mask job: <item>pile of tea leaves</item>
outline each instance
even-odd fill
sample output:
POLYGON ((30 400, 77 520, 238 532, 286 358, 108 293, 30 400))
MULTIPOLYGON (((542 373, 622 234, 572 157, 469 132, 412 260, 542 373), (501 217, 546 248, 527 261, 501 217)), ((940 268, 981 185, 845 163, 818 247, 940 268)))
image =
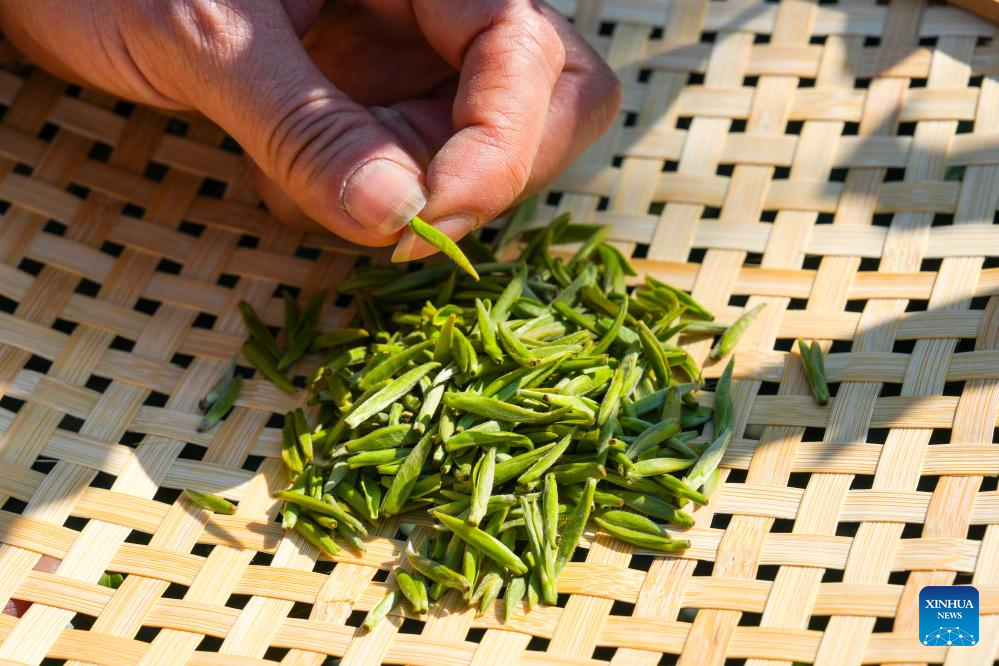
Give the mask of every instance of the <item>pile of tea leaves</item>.
POLYGON ((290 487, 274 495, 284 501, 282 523, 331 556, 346 548, 363 551, 365 537, 386 517, 421 511, 434 517, 435 533, 419 550, 408 544, 405 564, 395 570, 396 587, 369 613, 364 624, 369 628, 404 599, 419 614, 453 587, 482 614, 502 595, 505 619, 520 604, 556 604, 556 580, 572 557, 587 525, 648 551, 672 553, 687 548, 690 542, 669 532, 694 525, 687 504, 705 504, 718 478, 718 464, 732 435, 731 361, 715 387, 714 410, 697 401, 702 376, 696 362, 677 342, 679 335, 718 336, 713 356, 727 355, 755 312, 728 327, 713 323, 713 316, 687 293, 648 276, 639 283, 628 258, 606 240, 607 228, 572 224, 564 215, 543 229, 523 234, 524 247, 517 261, 498 261, 480 242, 465 246, 479 280, 448 262, 408 272, 396 268, 364 267, 336 289, 355 298, 357 315, 352 328, 317 331, 321 293, 301 308, 287 296, 285 330, 276 337, 244 303, 243 311, 250 334, 243 353, 281 389, 297 391, 284 373, 311 352, 322 359, 307 385, 308 406, 285 415, 282 454, 291 478, 290 487), (554 256, 553 247, 568 242, 578 247, 572 255, 554 256), (712 419, 711 438, 701 438, 701 426, 712 419))

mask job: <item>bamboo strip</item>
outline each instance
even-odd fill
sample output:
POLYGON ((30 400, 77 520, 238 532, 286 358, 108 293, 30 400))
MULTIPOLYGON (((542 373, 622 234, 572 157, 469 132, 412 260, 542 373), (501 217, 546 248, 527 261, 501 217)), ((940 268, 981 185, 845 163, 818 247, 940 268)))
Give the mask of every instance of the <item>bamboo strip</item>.
MULTIPOLYGON (((722 461, 721 485, 686 532, 692 548, 670 557, 628 547, 587 530, 579 557, 558 581, 559 603, 501 621, 498 603, 478 619, 454 596, 427 618, 399 608, 370 635, 355 627, 392 584, 386 576, 403 554, 397 519, 366 540, 367 552, 326 557, 279 529, 272 492, 286 483, 271 415, 301 404, 263 379, 248 379, 232 413, 218 429, 198 434, 196 404, 246 335, 235 304, 248 299, 271 326, 283 321, 279 286, 332 289, 321 318, 327 328, 352 318, 354 303, 333 293, 360 256, 387 257, 322 233, 281 228, 258 205, 246 167, 217 127, 188 113, 170 116, 67 85, 30 67, 0 70, 0 600, 34 604, 20 619, 0 614, 0 659, 5 663, 274 665, 319 666, 331 655, 348 664, 716 664, 745 659, 748 666, 801 663, 989 664, 999 656, 999 496, 994 431, 999 422, 999 266, 995 216, 999 198, 999 54, 995 27, 956 8, 912 0, 828 4, 802 0, 554 0, 623 80, 625 107, 611 130, 543 193, 536 227, 567 211, 581 222, 611 225, 610 240, 644 272, 693 292, 726 324, 759 302, 767 306, 736 348, 735 436, 722 461), (981 590, 982 641, 962 652, 918 645, 916 603, 921 586, 971 582, 981 590), (792 344, 795 338, 820 341, 834 398, 823 408, 812 400, 792 344), (234 516, 207 515, 176 495, 183 487, 216 493, 240 504, 234 516), (95 584, 105 569, 127 576, 116 591, 95 584), (54 572, 33 569, 45 555, 61 561, 54 572)), ((700 401, 709 406, 722 365, 708 363, 700 401)), ((703 360, 710 342, 686 336, 680 341, 703 360)), ((430 516, 413 515, 413 541, 424 539, 430 516)), ((307 375, 321 359, 310 356, 299 369, 307 375)))

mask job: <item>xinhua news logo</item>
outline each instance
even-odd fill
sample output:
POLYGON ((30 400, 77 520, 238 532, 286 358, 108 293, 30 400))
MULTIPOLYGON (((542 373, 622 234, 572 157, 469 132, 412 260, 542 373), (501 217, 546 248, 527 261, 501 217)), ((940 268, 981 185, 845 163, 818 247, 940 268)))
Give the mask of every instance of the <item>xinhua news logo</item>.
POLYGON ((919 633, 922 644, 929 646, 973 646, 979 641, 979 592, 974 586, 926 586, 919 591, 919 633))

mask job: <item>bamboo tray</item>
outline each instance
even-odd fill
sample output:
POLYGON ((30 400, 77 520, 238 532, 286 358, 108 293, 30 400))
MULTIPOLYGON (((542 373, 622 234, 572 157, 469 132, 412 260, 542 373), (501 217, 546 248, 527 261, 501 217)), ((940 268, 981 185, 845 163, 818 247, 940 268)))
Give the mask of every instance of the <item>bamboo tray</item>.
MULTIPOLYGON (((769 304, 738 348, 735 440, 724 461, 724 482, 711 504, 698 512, 689 553, 657 558, 599 536, 559 580, 560 603, 500 624, 493 614, 477 619, 455 601, 426 619, 393 617, 366 636, 354 627, 382 593, 404 539, 396 522, 388 523, 362 558, 321 559, 295 536, 283 538, 270 492, 285 483, 273 413, 290 409, 296 401, 259 379, 248 382, 238 406, 218 430, 199 435, 195 406, 243 338, 236 302, 247 298, 273 323, 280 322, 279 284, 313 290, 345 279, 363 250, 277 225, 259 208, 235 146, 203 118, 165 115, 76 88, 15 62, 0 72, 0 397, 0 598, 34 602, 21 619, 0 614, 0 662, 19 663, 262 665, 401 662, 432 665, 517 664, 840 665, 898 663, 991 664, 999 652, 999 447, 992 442, 999 413, 999 239, 999 51, 994 26, 956 8, 913 0, 767 3, 755 0, 564 0, 556 3, 597 46, 625 82, 625 104, 617 125, 544 195, 543 219, 568 209, 580 220, 604 223, 641 270, 683 287, 730 321, 747 305, 769 304), (926 584, 974 583, 981 591, 981 642, 974 648, 922 647, 917 640, 917 591, 926 584), (796 336, 824 341, 835 398, 827 409, 814 404, 789 346, 796 336), (218 493, 240 503, 237 515, 206 518, 177 496, 184 486, 218 493), (95 583, 106 569, 127 575, 117 591, 95 583), (32 569, 43 554, 63 560, 54 574, 32 569)), ((351 316, 350 302, 331 293, 323 316, 330 327, 351 316)))

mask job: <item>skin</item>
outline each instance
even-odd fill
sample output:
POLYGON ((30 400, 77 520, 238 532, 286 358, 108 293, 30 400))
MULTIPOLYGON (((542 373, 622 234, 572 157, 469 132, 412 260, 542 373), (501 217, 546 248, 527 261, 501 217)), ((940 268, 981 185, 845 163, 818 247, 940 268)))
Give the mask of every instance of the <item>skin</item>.
POLYGON ((620 106, 620 87, 614 75, 566 21, 547 5, 529 0, 111 0, 0 0, 0 29, 23 51, 54 74, 139 102, 168 109, 199 109, 238 140, 248 155, 260 193, 276 216, 297 225, 314 221, 350 241, 375 247, 397 243, 395 260, 416 259, 434 251, 404 227, 416 212, 455 240, 498 215, 524 193, 548 183, 607 128, 620 106))

